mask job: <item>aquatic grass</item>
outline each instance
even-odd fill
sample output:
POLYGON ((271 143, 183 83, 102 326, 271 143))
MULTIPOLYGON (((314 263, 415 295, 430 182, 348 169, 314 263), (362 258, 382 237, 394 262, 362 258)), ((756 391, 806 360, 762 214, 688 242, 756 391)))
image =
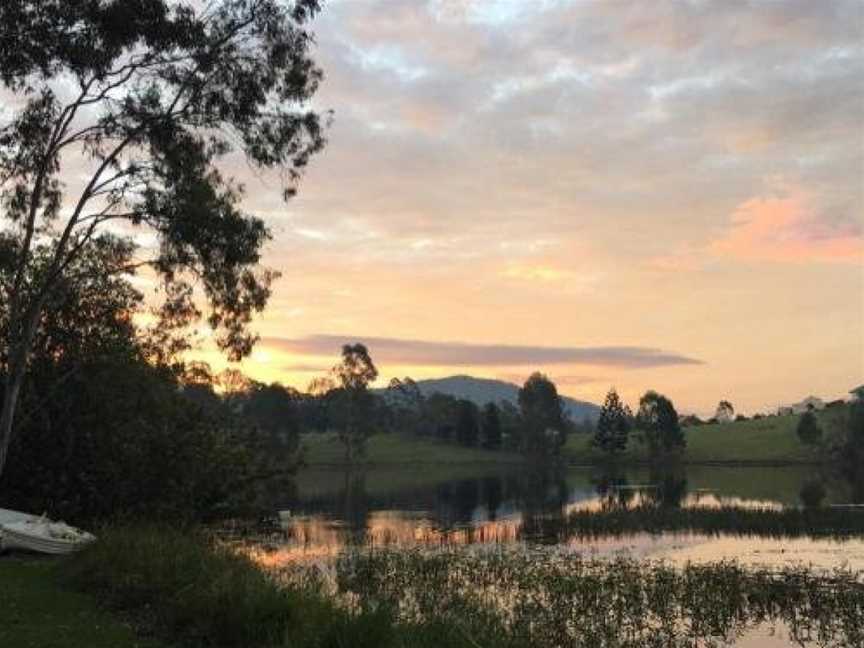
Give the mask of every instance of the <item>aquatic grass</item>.
POLYGON ((565 516, 538 516, 529 520, 521 535, 526 538, 534 536, 554 541, 578 538, 616 537, 640 533, 659 534, 670 532, 694 532, 714 536, 723 534, 777 538, 795 538, 799 537, 844 539, 864 535, 864 510, 844 508, 748 508, 737 506, 705 507, 695 506, 678 508, 647 505, 627 508, 615 507, 598 510, 576 510, 565 516))
POLYGON ((663 563, 625 559, 610 561, 588 560, 567 553, 535 550, 511 551, 372 551, 345 556, 338 564, 339 586, 361 607, 383 606, 397 611, 403 622, 461 626, 466 635, 481 638, 475 645, 490 646, 574 647, 661 648, 720 645, 761 623, 786 625, 794 639, 840 648, 864 645, 864 575, 841 570, 828 574, 793 567, 775 572, 745 568, 733 562, 687 566, 680 570, 663 563))

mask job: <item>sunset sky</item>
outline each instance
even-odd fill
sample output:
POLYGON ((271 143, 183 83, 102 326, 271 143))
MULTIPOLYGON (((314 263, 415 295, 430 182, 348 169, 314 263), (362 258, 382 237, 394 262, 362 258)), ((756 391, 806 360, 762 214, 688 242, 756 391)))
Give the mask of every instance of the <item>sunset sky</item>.
MULTIPOLYGON (((253 177, 242 164, 234 171, 249 185, 247 208, 265 217, 276 233, 264 261, 283 273, 270 306, 256 326, 263 340, 241 368, 253 377, 303 386, 335 363, 342 342, 366 341, 386 383, 392 376, 433 377, 462 373, 521 382, 533 369, 545 371, 566 395, 599 402, 613 384, 632 405, 648 387, 667 394, 683 412, 710 413, 722 397, 749 414, 812 395, 839 398, 864 381, 864 8, 859 0, 780 2, 493 0, 329 0, 315 24, 318 60, 326 76, 315 107, 334 110, 328 147, 313 161, 294 201, 282 203, 276 178, 253 177)), ((201 354, 219 367, 215 353, 201 354)))

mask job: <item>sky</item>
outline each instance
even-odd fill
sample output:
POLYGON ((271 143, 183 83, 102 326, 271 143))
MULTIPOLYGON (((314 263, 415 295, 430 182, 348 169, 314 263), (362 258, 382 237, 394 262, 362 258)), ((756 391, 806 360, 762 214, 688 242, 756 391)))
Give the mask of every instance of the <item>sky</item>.
MULTIPOLYGON (((813 394, 829 400, 864 382, 864 7, 860 0, 721 1, 457 0, 329 0, 314 23, 316 59, 326 75, 313 106, 333 111, 326 149, 312 161, 295 198, 285 205, 277 177, 253 176, 243 163, 230 168, 249 189, 244 207, 266 219, 274 234, 263 263, 282 272, 269 307, 254 324, 263 339, 241 369, 256 380, 285 382, 301 389, 337 362, 341 343, 366 342, 381 373, 381 385, 394 376, 420 378, 465 374, 521 382, 536 369, 548 374, 564 394, 599 403, 613 385, 633 407, 648 388, 668 395, 680 411, 710 415, 721 398, 747 414, 769 410, 813 394)), ((219 355, 204 347, 197 356, 223 368, 219 355)))
POLYGON ((326 74, 315 107, 334 110, 326 150, 312 162, 297 197, 286 205, 266 177, 251 181, 248 208, 265 217, 275 232, 264 262, 283 272, 270 306, 256 324, 263 339, 242 370, 261 380, 279 380, 302 388, 336 362, 341 343, 366 341, 384 384, 391 376, 435 377, 459 373, 521 382, 534 370, 546 372, 566 395, 599 403, 612 385, 634 406, 647 388, 669 395, 681 411, 710 414, 721 398, 750 414, 813 395, 838 399, 864 380, 864 4, 859 1, 600 2, 555 0, 331 0, 315 23, 317 59, 326 74))

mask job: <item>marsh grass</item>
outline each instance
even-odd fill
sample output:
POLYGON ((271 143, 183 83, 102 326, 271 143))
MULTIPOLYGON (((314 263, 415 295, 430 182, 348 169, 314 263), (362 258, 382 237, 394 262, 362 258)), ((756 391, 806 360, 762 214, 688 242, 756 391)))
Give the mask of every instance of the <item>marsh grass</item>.
POLYGON ((746 569, 731 562, 676 568, 664 564, 629 560, 589 561, 557 552, 507 551, 470 552, 446 550, 437 552, 407 551, 375 551, 345 556, 338 565, 339 586, 360 607, 392 609, 405 622, 455 628, 477 646, 552 648, 556 647, 675 648, 723 645, 759 624, 784 624, 796 641, 840 648, 864 645, 864 575, 839 570, 828 575, 797 567, 775 572, 746 569))
POLYGON ((843 508, 748 508, 737 506, 703 507, 698 506, 670 507, 644 505, 630 508, 614 507, 598 510, 577 510, 564 517, 538 517, 522 528, 523 535, 535 534, 539 537, 560 541, 573 538, 595 538, 605 536, 621 536, 640 533, 659 534, 671 532, 693 532, 709 535, 721 535, 754 536, 770 538, 795 538, 800 537, 841 539, 864 536, 864 510, 843 508))

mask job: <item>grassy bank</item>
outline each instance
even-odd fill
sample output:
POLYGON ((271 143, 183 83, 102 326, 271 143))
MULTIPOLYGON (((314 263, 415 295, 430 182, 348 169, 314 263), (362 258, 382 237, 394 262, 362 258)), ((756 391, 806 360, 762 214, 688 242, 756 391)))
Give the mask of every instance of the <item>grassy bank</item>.
POLYGON ((94 597, 61 587, 57 573, 58 561, 30 558, 0 557, 0 646, 20 648, 66 648, 73 646, 92 648, 162 648, 166 645, 153 640, 138 638, 130 626, 100 607, 94 597))
MULTIPOLYGON (((350 608, 341 604, 313 578, 281 579, 262 570, 248 557, 192 531, 150 527, 133 527, 104 530, 98 542, 65 562, 61 570, 64 584, 94 597, 109 608, 139 620, 161 638, 186 648, 470 648, 468 643, 448 640, 446 631, 424 623, 398 622, 388 609, 350 608)), ((63 635, 61 627, 54 625, 47 633, 63 635)), ((128 644, 118 643, 109 645, 122 648, 128 644)), ((74 645, 97 646, 85 642, 74 645)), ((48 646, 73 645, 57 643, 48 646)))
MULTIPOLYGON (((796 433, 799 416, 791 415, 719 424, 709 424, 686 428, 687 447, 681 458, 686 464, 750 464, 770 465, 818 463, 823 459, 819 449, 801 443, 796 433)), ((434 479, 449 479, 455 467, 486 464, 519 464, 523 459, 518 453, 469 448, 433 440, 410 438, 395 434, 380 434, 369 438, 364 465, 380 466, 413 464, 422 473, 434 479)), ((304 435, 302 442, 309 466, 338 466, 344 464, 344 449, 334 433, 304 435)), ((564 449, 564 457, 569 463, 584 464, 600 463, 608 458, 591 445, 591 436, 584 434, 572 434, 564 449)), ((838 437, 847 408, 840 407, 819 412, 817 416, 827 439, 838 437)), ((627 451, 617 459, 625 463, 645 463, 651 460, 646 445, 638 441, 638 433, 633 433, 627 451)))
POLYGON ((674 568, 664 564, 629 560, 585 561, 575 555, 544 549, 481 552, 376 550, 342 557, 331 580, 322 579, 319 571, 299 568, 268 575, 249 559, 190 531, 148 528, 122 528, 100 532, 100 542, 60 564, 61 587, 50 563, 0 560, 0 645, 21 647, 158 648, 156 642, 136 640, 130 630, 102 611, 94 601, 134 619, 176 648, 446 648, 643 647, 684 648, 699 640, 717 640, 766 622, 785 624, 797 632, 814 632, 834 645, 857 645, 864 637, 864 575, 839 570, 830 575, 800 567, 777 573, 748 569, 729 563, 674 568), (87 594, 67 592, 67 586, 87 594))

